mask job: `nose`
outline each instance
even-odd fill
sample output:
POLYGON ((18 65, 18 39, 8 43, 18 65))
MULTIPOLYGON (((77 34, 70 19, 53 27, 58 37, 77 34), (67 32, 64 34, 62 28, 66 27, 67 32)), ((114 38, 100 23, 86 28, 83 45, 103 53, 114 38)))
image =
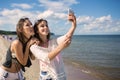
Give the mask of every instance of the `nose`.
POLYGON ((48 28, 46 24, 44 27, 44 28, 48 28))

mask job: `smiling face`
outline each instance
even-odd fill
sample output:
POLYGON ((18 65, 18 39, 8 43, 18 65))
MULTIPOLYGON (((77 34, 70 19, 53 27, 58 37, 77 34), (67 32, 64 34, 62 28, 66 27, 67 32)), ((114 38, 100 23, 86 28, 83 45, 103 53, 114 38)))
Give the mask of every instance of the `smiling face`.
POLYGON ((31 35, 32 37, 34 34, 34 32, 32 24, 29 20, 25 20, 23 27, 22 31, 23 29, 23 33, 26 37, 27 38, 29 39, 31 35))
POLYGON ((46 36, 46 38, 49 33, 49 30, 48 25, 46 21, 41 21, 41 23, 39 23, 38 27, 37 25, 38 30, 38 34, 41 36, 46 36))
POLYGON ((34 25, 34 27, 35 37, 39 39, 39 40, 43 42, 43 37, 45 39, 46 37, 48 41, 50 38, 50 30, 49 29, 47 20, 41 19, 40 19, 36 21, 34 25))
POLYGON ((21 18, 18 22, 16 28, 17 35, 19 39, 22 43, 25 43, 30 37, 34 35, 34 31, 32 25, 32 24, 29 19, 30 18, 21 18))

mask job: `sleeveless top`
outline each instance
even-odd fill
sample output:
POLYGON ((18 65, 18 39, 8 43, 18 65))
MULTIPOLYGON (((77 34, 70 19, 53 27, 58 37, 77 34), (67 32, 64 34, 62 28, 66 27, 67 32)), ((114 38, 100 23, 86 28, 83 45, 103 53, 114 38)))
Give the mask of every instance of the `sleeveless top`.
MULTIPOLYGON (((5 58, 5 60, 4 60, 2 65, 8 68, 10 68, 12 64, 12 58, 13 60, 11 49, 10 51, 10 46, 9 49, 7 51, 5 58)), ((19 64, 20 64, 23 71, 25 72, 25 67, 30 67, 32 64, 30 59, 29 56, 26 64, 24 67, 16 58, 15 58, 19 64)), ((28 41, 23 45, 23 54, 25 52, 26 46, 26 45, 28 41)))

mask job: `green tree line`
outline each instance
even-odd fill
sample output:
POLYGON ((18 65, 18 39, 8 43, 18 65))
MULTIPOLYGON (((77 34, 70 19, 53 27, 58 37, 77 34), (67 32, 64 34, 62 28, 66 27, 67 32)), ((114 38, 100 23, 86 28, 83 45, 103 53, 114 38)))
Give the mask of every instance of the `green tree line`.
POLYGON ((9 35, 16 35, 16 31, 8 31, 0 30, 0 34, 9 35))

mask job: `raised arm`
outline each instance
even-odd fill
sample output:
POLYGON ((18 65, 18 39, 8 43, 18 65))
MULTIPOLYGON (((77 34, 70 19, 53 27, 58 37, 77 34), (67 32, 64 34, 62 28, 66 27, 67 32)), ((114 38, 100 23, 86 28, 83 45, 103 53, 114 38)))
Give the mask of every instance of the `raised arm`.
POLYGON ((72 36, 76 28, 76 18, 74 14, 70 14, 68 15, 68 19, 71 23, 72 21, 72 25, 68 32, 65 34, 69 37, 73 37, 72 36))
POLYGON ((45 51, 47 50, 43 50, 39 47, 38 46, 37 44, 32 45, 30 48, 30 50, 36 58, 46 62, 50 62, 48 61, 54 59, 56 55, 57 55, 66 47, 70 44, 70 40, 71 39, 67 38, 61 43, 63 44, 59 44, 55 49, 50 52, 47 51, 49 50, 45 51))
POLYGON ((71 27, 65 35, 58 38, 57 40, 58 44, 61 44, 65 39, 66 38, 72 38, 74 32, 76 28, 76 19, 75 15, 71 13, 71 14, 68 15, 68 20, 72 23, 71 27))
POLYGON ((60 52, 65 48, 68 46, 69 46, 70 42, 71 44, 71 39, 76 28, 76 16, 75 18, 74 14, 70 14, 68 15, 68 19, 71 23, 72 21, 72 25, 68 32, 63 36, 57 39, 58 46, 54 49, 56 50, 51 51, 49 55, 48 56, 51 61, 55 56, 59 54, 59 52, 60 52))

